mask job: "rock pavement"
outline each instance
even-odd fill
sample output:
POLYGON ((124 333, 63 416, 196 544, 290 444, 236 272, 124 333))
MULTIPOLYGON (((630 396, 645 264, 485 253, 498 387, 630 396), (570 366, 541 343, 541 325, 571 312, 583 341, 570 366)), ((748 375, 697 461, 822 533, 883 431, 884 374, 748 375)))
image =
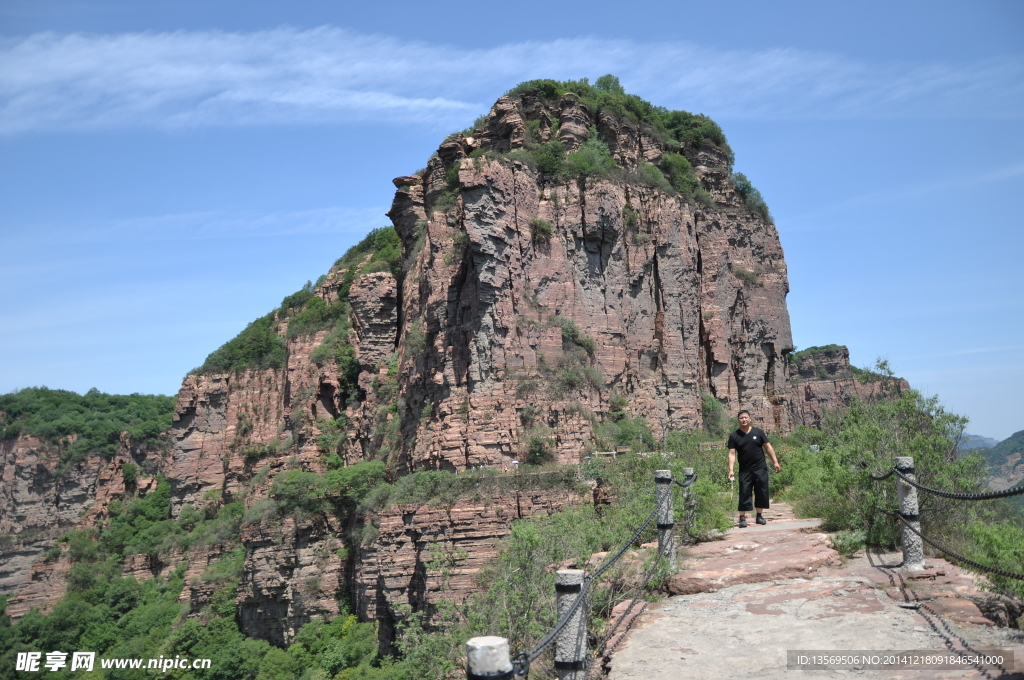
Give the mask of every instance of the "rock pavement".
POLYGON ((670 589, 678 594, 650 607, 639 618, 610 661, 610 680, 686 678, 799 678, 803 680, 839 677, 874 678, 1024 678, 1024 633, 1016 629, 1001 628, 985 617, 972 600, 984 597, 969 574, 941 559, 928 559, 928 569, 911 577, 899 570, 900 554, 861 554, 843 562, 812 522, 794 520, 788 508, 780 504, 768 515, 769 525, 732 530, 721 540, 692 549, 679 574, 670 581, 670 589), (1014 650, 1017 665, 1006 664, 1003 669, 907 670, 787 670, 787 650, 927 650, 935 652, 969 651, 995 648, 1014 650))

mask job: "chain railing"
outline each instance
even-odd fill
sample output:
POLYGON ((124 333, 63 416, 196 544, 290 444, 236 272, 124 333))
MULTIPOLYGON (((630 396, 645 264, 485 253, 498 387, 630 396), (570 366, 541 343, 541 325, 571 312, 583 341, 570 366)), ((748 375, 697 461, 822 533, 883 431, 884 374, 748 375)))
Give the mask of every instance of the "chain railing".
POLYGON ((900 510, 896 512, 875 507, 875 512, 897 518, 903 526, 902 544, 904 557, 903 566, 909 570, 918 570, 923 568, 923 542, 927 543, 944 554, 960 562, 983 572, 1024 581, 1024 575, 999 568, 985 565, 964 556, 924 535, 921 531, 917 494, 919 490, 944 498, 975 501, 1004 498, 1024 494, 1024 484, 1005 490, 985 493, 967 493, 939 490, 917 482, 913 459, 909 457, 897 457, 895 465, 888 471, 881 475, 870 474, 874 481, 882 481, 894 475, 898 477, 897 490, 900 510))
POLYGON ((979 493, 950 492, 932 488, 921 484, 901 473, 898 469, 894 468, 892 471, 905 482, 919 489, 940 497, 962 500, 987 500, 1005 498, 1014 496, 1024 494, 1024 483, 1015 487, 999 491, 979 493))
MULTIPOLYGON (((560 599, 558 620, 551 630, 528 651, 509 655, 508 641, 504 638, 492 636, 474 638, 467 642, 467 679, 472 680, 510 680, 528 675, 531 666, 551 645, 557 645, 559 653, 566 642, 579 640, 582 634, 578 627, 586 628, 586 615, 576 616, 580 609, 586 607, 588 594, 599 582, 602 576, 620 560, 659 516, 672 517, 672 494, 659 491, 654 509, 615 554, 611 556, 592 574, 584 576, 577 570, 562 570, 558 572, 559 579, 580 580, 578 584, 556 586, 556 590, 576 592, 576 596, 568 606, 563 607, 560 599)), ((659 556, 646 571, 639 587, 640 594, 657 572, 657 566, 664 556, 672 565, 675 561, 674 543, 663 535, 673 531, 673 523, 659 522, 657 526, 659 533, 659 556), (667 548, 674 554, 664 554, 667 548)), ((560 654, 556 652, 556 669, 563 671, 559 677, 583 680, 592 657, 588 659, 585 650, 574 649, 576 659, 564 660, 559 658, 560 654)), ((675 480, 667 470, 656 471, 656 488, 673 482, 686 490, 698 477, 687 467, 687 476, 683 481, 675 480)), ((599 645, 599 652, 622 620, 628 616, 628 611, 611 628, 599 645)), ((636 605, 636 596, 629 609, 636 605)))

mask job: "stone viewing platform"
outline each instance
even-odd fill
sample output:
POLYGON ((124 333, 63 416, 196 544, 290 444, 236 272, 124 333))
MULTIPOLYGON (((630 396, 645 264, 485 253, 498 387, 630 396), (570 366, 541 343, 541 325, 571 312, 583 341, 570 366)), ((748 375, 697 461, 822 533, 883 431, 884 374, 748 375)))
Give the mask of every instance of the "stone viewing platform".
POLYGON ((680 556, 680 572, 669 580, 670 597, 645 609, 610 660, 610 680, 701 678, 799 678, 803 680, 840 677, 879 678, 1024 678, 1024 631, 1005 627, 1008 614, 992 594, 979 590, 975 576, 942 559, 928 558, 925 570, 911 574, 900 571, 901 554, 858 553, 845 560, 832 548, 828 535, 818 530, 819 520, 797 520, 788 506, 778 503, 765 514, 768 524, 731 529, 722 540, 699 544, 680 556), (949 670, 787 670, 787 650, 926 650, 945 653, 993 648, 1011 649, 1015 654, 1014 666, 1005 666, 1005 671, 967 667, 949 670))

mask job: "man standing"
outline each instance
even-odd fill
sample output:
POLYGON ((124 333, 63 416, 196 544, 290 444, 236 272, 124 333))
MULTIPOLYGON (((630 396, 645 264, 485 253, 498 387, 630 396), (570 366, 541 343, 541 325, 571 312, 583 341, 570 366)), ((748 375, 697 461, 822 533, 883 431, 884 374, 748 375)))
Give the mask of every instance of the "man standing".
POLYGON ((741 410, 738 414, 739 428, 731 434, 728 441, 729 453, 729 482, 734 480, 734 467, 738 456, 739 462, 739 527, 744 529, 747 525, 745 513, 756 507, 757 511, 756 524, 766 524, 761 511, 769 507, 769 495, 768 472, 764 452, 770 454, 776 473, 781 471, 776 455, 764 432, 759 428, 751 426, 751 416, 747 410, 741 410), (754 495, 754 504, 751 503, 751 491, 754 495))

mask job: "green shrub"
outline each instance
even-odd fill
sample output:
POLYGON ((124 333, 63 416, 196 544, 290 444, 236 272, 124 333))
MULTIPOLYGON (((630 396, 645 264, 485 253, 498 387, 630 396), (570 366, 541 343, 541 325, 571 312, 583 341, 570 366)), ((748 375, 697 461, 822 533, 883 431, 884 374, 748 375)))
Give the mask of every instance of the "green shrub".
POLYGON ((257 501, 245 510, 241 521, 242 525, 250 525, 272 520, 277 517, 279 510, 278 504, 272 499, 268 498, 264 498, 257 501))
POLYGON ((623 217, 626 228, 635 233, 639 227, 639 213, 633 209, 631 205, 627 203, 623 209, 623 217))
POLYGON ((613 418, 613 420, 622 420, 626 415, 626 409, 629 404, 628 400, 624 397, 618 394, 613 394, 609 400, 609 416, 613 418))
POLYGON ((713 208, 716 206, 716 202, 710 194, 702 187, 698 187, 694 192, 693 197, 695 201, 699 204, 709 208, 713 208))
POLYGON ((831 535, 831 542, 836 551, 843 555, 851 555, 861 550, 865 547, 865 532, 858 530, 856 531, 840 531, 831 535))
POLYGON ((307 281, 303 288, 291 295, 285 297, 282 301, 281 305, 277 311, 278 318, 282 320, 304 307, 308 301, 314 297, 312 283, 307 281))
POLYGON ((611 74, 607 74, 600 77, 595 81, 594 86, 597 89, 605 91, 615 95, 626 95, 625 91, 617 77, 611 74))
MULTIPOLYGON (((979 457, 969 456, 958 459, 950 453, 965 420, 942 409, 935 398, 927 399, 913 391, 888 400, 855 401, 847 408, 827 414, 819 451, 811 451, 806 445, 784 454, 783 473, 777 479, 779 486, 787 486, 784 493, 800 515, 822 517, 827 530, 864 531, 868 545, 895 546, 901 531, 900 527, 887 517, 876 513, 876 508, 891 510, 895 508, 895 485, 891 482, 873 482, 871 475, 891 468, 897 455, 914 457, 918 481, 930 487, 965 492, 980 489, 984 469, 979 457)), ((937 540, 962 541, 974 509, 930 494, 918 494, 923 533, 937 540)))
POLYGON ((132 463, 127 463, 123 466, 122 473, 123 480, 126 488, 133 488, 135 485, 138 478, 138 466, 132 463))
POLYGON ((761 194, 751 183, 747 177, 742 173, 733 173, 732 180, 736 189, 743 199, 747 208, 758 214, 769 222, 773 221, 768 207, 761 194))
MULTIPOLYGON (((362 273, 371 269, 379 271, 385 268, 397 277, 402 275, 402 247, 401 240, 393 226, 387 226, 370 231, 364 239, 350 249, 332 265, 332 271, 346 268, 350 270, 352 277, 348 284, 355 278, 357 273, 362 273), (357 272, 357 266, 362 263, 361 269, 357 272)), ((349 290, 345 287, 339 291, 342 300, 346 300, 349 290)))
POLYGON ((738 265, 730 264, 729 267, 732 274, 743 283, 758 287, 763 287, 763 282, 759 273, 755 271, 748 270, 738 265))
POLYGON ((456 474, 444 471, 420 471, 401 477, 391 484, 377 482, 366 493, 359 507, 360 513, 378 513, 396 504, 428 504, 449 507, 460 498, 481 494, 498 494, 511 492, 547 489, 567 489, 578 490, 575 468, 565 467, 538 474, 503 474, 491 469, 486 469, 456 474))
POLYGON ((559 177, 562 175, 566 162, 563 144, 559 139, 555 138, 539 146, 530 152, 530 156, 538 171, 552 176, 559 177))
POLYGON ((648 164, 641 164, 634 170, 625 175, 625 180, 632 183, 657 189, 666 193, 671 194, 675 194, 675 189, 656 166, 648 164))
POLYGON ((525 462, 530 465, 542 465, 554 460, 554 450, 551 442, 549 438, 538 435, 532 435, 525 441, 524 456, 525 462))
POLYGON ((273 312, 252 322, 237 336, 223 345, 208 356, 203 365, 193 372, 200 374, 225 373, 241 373, 247 370, 280 369, 285 363, 285 340, 277 332, 276 314, 273 312))
POLYGON ((413 357, 422 353, 427 347, 427 335, 424 329, 425 319, 421 316, 411 321, 406 339, 406 356, 413 357))
POLYGON ((343 413, 334 418, 318 420, 317 425, 321 432, 317 439, 318 447, 320 451, 337 457, 336 451, 340 450, 343 443, 347 441, 347 429, 348 423, 346 415, 343 413))
POLYGON ((681 154, 673 153, 665 153, 659 161, 662 170, 668 178, 672 186, 684 197, 693 197, 698 189, 702 189, 700 183, 694 172, 693 167, 689 160, 681 154))
POLYGON ((564 172, 570 177, 585 179, 607 177, 615 167, 615 163, 606 144, 598 139, 595 132, 574 152, 567 155, 564 162, 564 172))
POLYGON ((350 325, 343 318, 324 339, 322 343, 310 354, 310 360, 318 365, 323 365, 332 359, 338 367, 338 375, 340 386, 339 395, 342 403, 346 405, 355 405, 362 397, 362 392, 358 384, 361 367, 355 355, 355 349, 349 342, 350 325))
POLYGON ((353 465, 328 471, 325 476, 326 491, 339 498, 346 506, 354 507, 360 504, 373 487, 385 483, 385 465, 379 461, 362 461, 353 465))
POLYGON ((572 319, 558 315, 553 315, 550 320, 552 325, 558 327, 562 330, 563 349, 568 349, 574 345, 584 350, 588 355, 592 355, 596 350, 596 342, 590 337, 581 331, 572 319))
POLYGON ((731 153, 725 136, 721 128, 708 117, 701 114, 693 114, 683 111, 671 111, 665 113, 662 120, 665 126, 680 143, 689 148, 698 148, 706 143, 710 143, 731 153))
POLYGON ((604 422, 595 428, 595 436, 598 440, 598 445, 610 449, 620 446, 628 446, 636 450, 656 450, 661 447, 656 441, 645 418, 639 416, 631 419, 623 417, 609 422, 604 422))
POLYGON ((310 514, 317 514, 325 512, 329 507, 326 497, 326 483, 323 477, 314 473, 301 470, 290 470, 278 475, 271 486, 270 495, 277 503, 282 512, 288 513, 297 511, 310 514))
POLYGON ((267 444, 261 444, 259 445, 249 445, 242 447, 239 451, 240 455, 249 463, 253 463, 273 455, 277 452, 276 446, 267 444))
POLYGON ((555 392, 564 396, 565 393, 588 389, 601 390, 605 384, 604 378, 598 368, 576 361, 569 361, 559 368, 554 377, 555 392))
POLYGON ((615 76, 609 74, 600 78, 592 85, 587 78, 575 81, 535 80, 522 82, 505 94, 511 96, 528 93, 538 96, 547 106, 557 109, 560 98, 567 92, 575 93, 588 108, 596 121, 602 114, 635 122, 644 133, 658 140, 671 150, 680 145, 686 153, 694 153, 709 144, 719 148, 726 154, 729 164, 733 162, 732 152, 720 127, 706 116, 682 111, 672 111, 653 105, 637 96, 626 93, 615 76))
POLYGON ((288 338, 310 335, 316 332, 334 327, 339 321, 347 317, 349 309, 348 302, 340 300, 330 304, 318 297, 312 297, 299 312, 289 319, 287 334, 288 338))
POLYGON ((546 241, 550 239, 553 233, 553 227, 551 223, 538 217, 535 217, 530 220, 529 224, 531 235, 533 240, 541 240, 546 241))
POLYGON ((520 411, 520 420, 524 427, 531 428, 537 419, 539 410, 536 405, 531 404, 523 407, 520 411))
MULTIPOLYGON (((992 521, 993 517, 987 517, 985 521, 974 521, 967 528, 967 536, 973 543, 969 556, 979 563, 1021 574, 1024 563, 1024 529, 1019 522, 1019 517, 1001 521, 992 521)), ((983 574, 990 589, 1011 593, 1019 597, 1024 597, 1024 582, 999 575, 983 574)))
POLYGON ((535 376, 524 376, 517 379, 515 393, 517 398, 522 399, 530 395, 535 393, 539 390, 540 386, 539 382, 535 376))
POLYGON ((459 231, 454 235, 452 249, 445 255, 445 263, 450 265, 461 261, 470 245, 470 241, 468 233, 464 231, 459 231))
POLYGON ((711 436, 725 436, 728 432, 730 428, 729 419, 724 407, 720 401, 712 395, 706 394, 701 394, 701 411, 704 428, 711 436))

